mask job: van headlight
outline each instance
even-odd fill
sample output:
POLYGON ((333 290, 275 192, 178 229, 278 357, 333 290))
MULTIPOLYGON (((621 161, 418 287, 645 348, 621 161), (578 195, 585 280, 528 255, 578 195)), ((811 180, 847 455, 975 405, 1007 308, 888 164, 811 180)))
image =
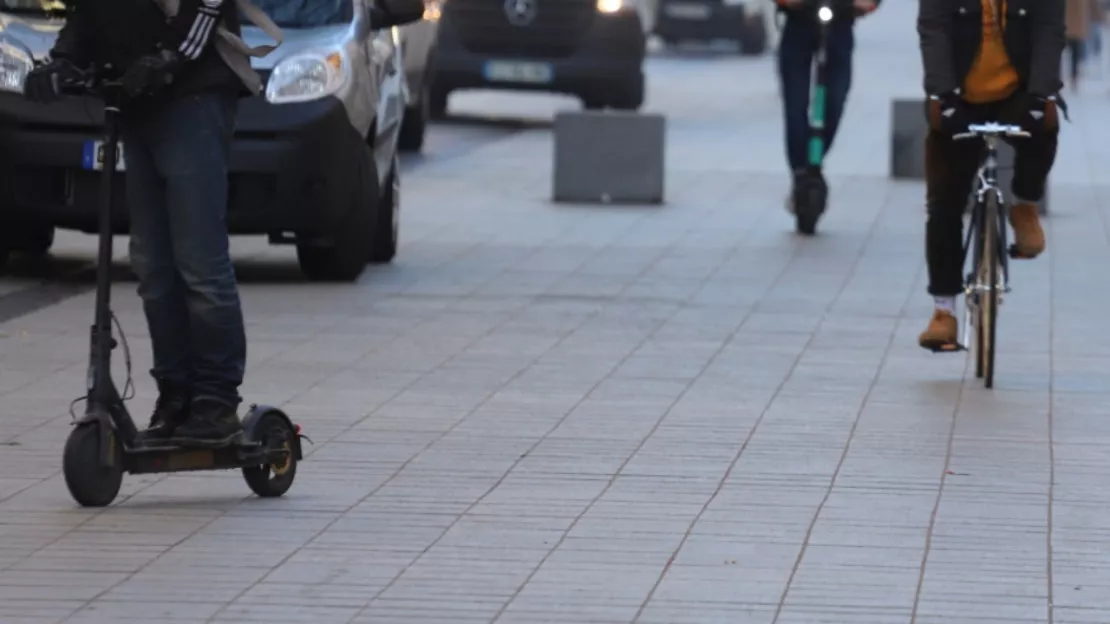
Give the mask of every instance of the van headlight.
POLYGON ((278 62, 272 71, 266 87, 266 99, 273 104, 280 104, 302 102, 319 99, 334 94, 344 85, 348 78, 348 64, 339 51, 321 52, 299 53, 288 57, 278 62))
POLYGON ((597 0, 596 8, 599 13, 608 14, 614 14, 620 12, 625 9, 633 7, 633 0, 597 0))
POLYGON ((33 67, 33 60, 31 54, 23 47, 6 38, 1 38, 0 43, 0 91, 22 93, 26 77, 33 67))

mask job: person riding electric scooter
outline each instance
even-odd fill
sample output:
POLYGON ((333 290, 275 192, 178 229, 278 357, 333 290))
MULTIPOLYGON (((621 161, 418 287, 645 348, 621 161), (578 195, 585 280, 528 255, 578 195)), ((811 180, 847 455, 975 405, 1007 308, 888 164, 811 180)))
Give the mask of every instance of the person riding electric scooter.
MULTIPOLYGON (((130 219, 131 258, 150 331, 159 396, 145 439, 221 445, 231 442, 243 431, 237 413, 246 360, 246 337, 236 278, 230 258, 227 226, 228 160, 238 98, 260 90, 260 79, 250 68, 249 56, 256 51, 242 45, 237 4, 234 0, 68 0, 65 22, 48 61, 29 73, 24 85, 25 98, 45 104, 61 97, 66 81, 78 80, 87 67, 107 68, 122 85, 121 122, 126 167, 125 182, 130 219)), ((263 15, 264 24, 252 21, 278 38, 281 32, 263 15)))
POLYGON ((831 147, 837 131, 851 83, 855 19, 877 9, 882 0, 774 0, 786 18, 779 45, 778 60, 783 102, 787 159, 792 173, 792 190, 787 199, 788 210, 796 215, 798 232, 813 235, 818 220, 825 209, 828 189, 821 170, 824 157, 831 147), (816 57, 817 71, 812 70, 816 57))

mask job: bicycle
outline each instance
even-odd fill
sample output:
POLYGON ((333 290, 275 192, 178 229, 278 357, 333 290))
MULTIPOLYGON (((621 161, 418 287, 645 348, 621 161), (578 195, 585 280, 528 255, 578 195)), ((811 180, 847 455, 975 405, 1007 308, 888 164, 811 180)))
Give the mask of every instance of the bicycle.
POLYGON ((970 252, 972 259, 971 269, 965 280, 965 316, 963 345, 970 344, 972 327, 975 331, 976 378, 984 379, 985 388, 993 388, 995 360, 996 324, 998 309, 1002 302, 1004 294, 1010 291, 1008 279, 1008 258, 1019 256, 1015 246, 1007 245, 1007 217, 1008 205, 998 184, 998 140, 1009 138, 1027 138, 1031 135, 1019 126, 990 122, 969 125, 967 132, 954 135, 954 140, 981 139, 985 142, 984 155, 979 169, 969 225, 963 248, 963 258, 965 265, 970 252), (1006 248, 1006 255, 999 252, 1006 248))

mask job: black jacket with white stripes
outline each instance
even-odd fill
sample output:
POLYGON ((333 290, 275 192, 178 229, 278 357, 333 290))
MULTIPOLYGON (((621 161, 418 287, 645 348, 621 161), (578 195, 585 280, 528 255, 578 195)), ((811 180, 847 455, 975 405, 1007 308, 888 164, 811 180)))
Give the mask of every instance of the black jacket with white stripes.
POLYGON ((217 25, 221 23, 232 33, 240 33, 239 19, 234 0, 180 0, 178 15, 169 20, 154 0, 71 0, 67 5, 67 18, 51 53, 52 58, 65 58, 80 66, 110 64, 121 72, 141 56, 164 50, 176 50, 183 62, 175 72, 173 84, 166 95, 173 98, 221 89, 245 96, 249 92, 239 78, 223 60, 213 45, 217 25))

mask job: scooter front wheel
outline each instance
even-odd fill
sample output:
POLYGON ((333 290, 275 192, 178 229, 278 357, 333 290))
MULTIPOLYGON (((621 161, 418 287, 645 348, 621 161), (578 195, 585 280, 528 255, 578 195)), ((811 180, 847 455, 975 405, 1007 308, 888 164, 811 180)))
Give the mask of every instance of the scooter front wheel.
POLYGON ((110 447, 107 454, 110 465, 103 465, 101 459, 101 424, 94 422, 77 424, 70 433, 65 446, 63 462, 63 473, 68 490, 75 501, 83 507, 103 507, 109 505, 116 497, 122 484, 123 472, 122 450, 114 431, 108 431, 104 439, 110 447))

